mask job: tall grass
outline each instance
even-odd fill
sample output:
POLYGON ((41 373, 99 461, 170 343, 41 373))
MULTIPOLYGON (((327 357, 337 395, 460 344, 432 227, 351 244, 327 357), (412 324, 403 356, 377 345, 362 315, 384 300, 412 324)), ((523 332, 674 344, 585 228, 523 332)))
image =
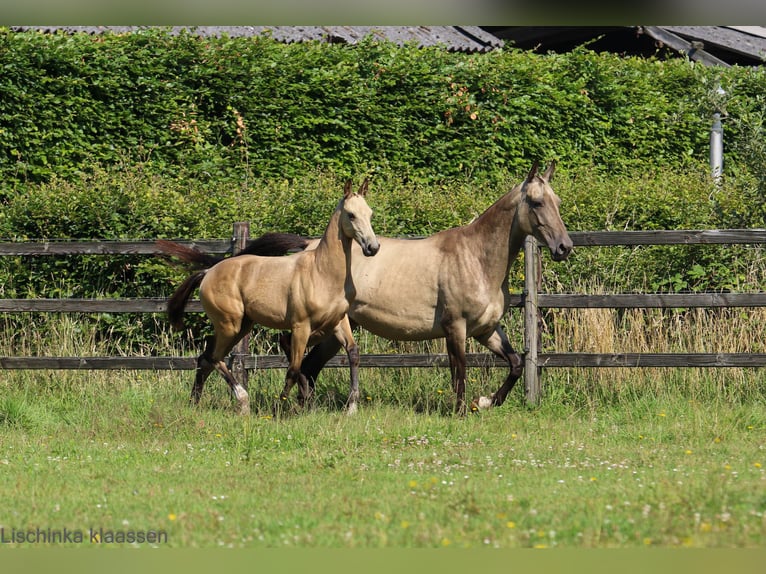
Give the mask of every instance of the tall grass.
MULTIPOLYGON (((757 308, 692 309, 552 309, 545 312, 543 324, 543 351, 601 353, 766 353, 766 309, 757 308)), ((8 356, 90 356, 167 355, 195 356, 201 352, 202 341, 193 339, 191 330, 181 334, 171 333, 163 316, 149 314, 135 317, 140 326, 140 342, 131 341, 121 322, 119 331, 111 328, 109 314, 40 314, 36 316, 0 315, 0 354, 8 356), (145 343, 147 327, 156 335, 153 344, 145 343)), ((548 400, 580 403, 596 401, 621 402, 645 394, 656 396, 675 396, 696 400, 721 399, 763 401, 766 396, 763 371, 757 368, 587 368, 545 369, 542 376, 548 400)), ((408 368, 362 370, 362 400, 369 404, 393 404, 427 412, 451 412, 452 392, 448 369, 408 368)), ((389 341, 359 330, 357 337, 363 353, 446 353, 444 341, 406 342, 389 341)), ((332 408, 341 406, 347 394, 348 376, 347 369, 327 369, 321 374, 316 402, 332 408)), ((255 407, 269 412, 281 388, 283 373, 279 370, 252 372, 255 407)), ((468 395, 485 394, 494 391, 506 375, 501 368, 469 368, 468 395)), ((275 331, 257 328, 251 336, 251 351, 255 354, 280 354, 275 331)), ((515 348, 523 349, 521 311, 511 310, 503 323, 515 348)), ((205 390, 211 400, 228 402, 225 385, 213 374, 205 390)), ((56 374, 57 381, 79 381, 83 376, 92 382, 116 373, 72 372, 56 374)), ((603 286, 590 284, 574 292, 604 293, 603 286)), ((469 341, 468 352, 487 352, 478 342, 469 341)), ((169 374, 191 381, 193 372, 169 374)), ((20 373, 5 372, 5 377, 24 376, 20 373)), ((163 374, 140 373, 139 378, 163 374)))

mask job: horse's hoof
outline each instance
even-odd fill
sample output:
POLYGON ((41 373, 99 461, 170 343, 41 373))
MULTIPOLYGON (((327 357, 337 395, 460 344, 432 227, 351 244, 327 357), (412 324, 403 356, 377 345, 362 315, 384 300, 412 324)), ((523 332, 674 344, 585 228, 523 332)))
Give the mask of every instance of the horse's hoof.
POLYGON ((481 396, 474 399, 471 403, 471 410, 474 411, 485 410, 489 409, 492 405, 492 398, 490 397, 481 396))
POLYGON ((356 414, 358 410, 358 408, 357 403, 352 403, 348 405, 346 412, 347 416, 352 416, 356 414))

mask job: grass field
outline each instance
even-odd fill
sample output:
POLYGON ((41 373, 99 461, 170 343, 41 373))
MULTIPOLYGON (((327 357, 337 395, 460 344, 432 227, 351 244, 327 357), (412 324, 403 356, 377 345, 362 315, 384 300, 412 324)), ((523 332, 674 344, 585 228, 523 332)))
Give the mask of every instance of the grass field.
MULTIPOLYGON (((212 376, 198 408, 187 404, 192 373, 3 371, 0 375, 0 523, 4 543, 11 546, 59 545, 94 546, 101 544, 182 547, 470 548, 494 547, 601 548, 690 547, 727 548, 763 547, 766 535, 766 376, 761 370, 693 369, 547 370, 543 379, 546 391, 539 408, 525 407, 522 390, 516 388, 504 407, 462 419, 452 415, 452 396, 447 369, 361 369, 363 404, 355 418, 341 412, 348 373, 339 369, 325 372, 313 407, 300 412, 287 405, 276 415, 272 407, 281 386, 282 372, 258 372, 251 377, 252 416, 236 416, 221 378, 212 376)), ((67 354, 93 343, 76 321, 62 321, 44 330, 40 343, 47 354, 67 354)), ((501 383, 502 369, 471 369, 467 395, 487 392, 501 383)), ((762 329, 763 317, 747 317, 748 329, 762 329)), ((574 334, 563 329, 556 335, 575 345, 574 334)), ((598 316, 592 326, 609 324, 598 316)))

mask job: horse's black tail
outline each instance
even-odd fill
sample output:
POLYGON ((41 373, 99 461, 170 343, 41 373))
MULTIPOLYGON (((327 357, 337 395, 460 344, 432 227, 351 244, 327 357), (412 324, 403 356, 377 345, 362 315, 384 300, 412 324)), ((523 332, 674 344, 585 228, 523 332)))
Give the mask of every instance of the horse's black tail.
POLYGON ((160 239, 155 242, 156 247, 164 254, 171 257, 174 257, 192 265, 193 270, 206 269, 212 267, 224 258, 211 255, 193 247, 188 247, 176 242, 160 239))
POLYGON ((185 306, 194 289, 199 286, 207 270, 201 270, 191 275, 180 285, 169 299, 167 305, 167 313, 171 326, 174 330, 179 331, 183 329, 184 323, 183 319, 185 306))

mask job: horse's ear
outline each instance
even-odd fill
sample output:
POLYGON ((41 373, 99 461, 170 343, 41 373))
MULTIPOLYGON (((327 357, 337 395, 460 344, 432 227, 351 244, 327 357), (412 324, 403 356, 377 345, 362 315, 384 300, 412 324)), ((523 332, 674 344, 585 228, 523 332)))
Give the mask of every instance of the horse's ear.
POLYGON ((538 172, 539 162, 540 161, 536 160, 535 161, 526 179, 527 183, 531 182, 538 172))
POLYGON ((368 190, 369 182, 369 178, 365 178, 363 182, 360 186, 358 192, 357 190, 358 195, 362 196, 362 197, 366 196, 368 190))
POLYGON ((351 179, 350 178, 346 180, 344 187, 344 198, 346 198, 350 197, 353 193, 353 183, 351 179))
POLYGON ((550 182, 554 174, 555 170, 556 161, 552 160, 542 177, 543 181, 550 182))

